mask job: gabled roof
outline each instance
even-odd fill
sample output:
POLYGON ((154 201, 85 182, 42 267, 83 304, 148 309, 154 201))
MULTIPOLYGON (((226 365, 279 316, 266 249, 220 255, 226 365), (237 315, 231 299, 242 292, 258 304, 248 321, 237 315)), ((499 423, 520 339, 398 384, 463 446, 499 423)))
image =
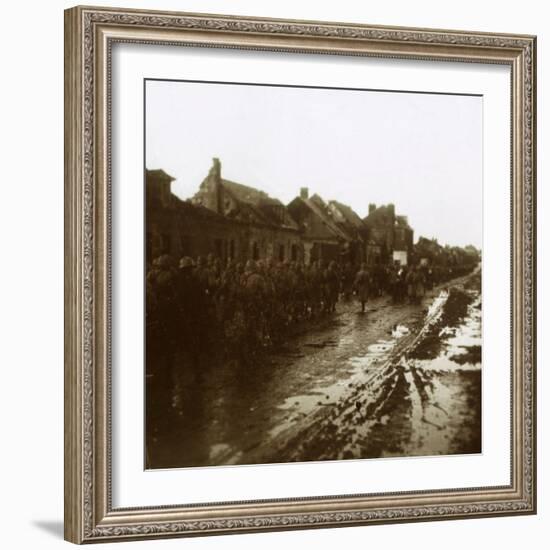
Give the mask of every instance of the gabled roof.
POLYGON ((237 200, 249 203, 255 205, 259 205, 261 201, 266 200, 280 202, 271 198, 266 193, 255 188, 238 183, 222 178, 221 181, 225 189, 230 191, 237 200))
POLYGON ((174 207, 187 215, 192 215, 202 219, 228 223, 227 219, 223 216, 201 205, 194 204, 187 200, 183 200, 174 195, 173 198, 175 202, 174 207))
POLYGON ((176 178, 175 178, 168 174, 162 169, 146 169, 146 176, 155 179, 162 179, 170 181, 175 181, 176 178))
POLYGON ((360 229, 364 227, 363 221, 357 213, 349 206, 334 200, 328 202, 332 207, 338 210, 347 223, 353 226, 357 229, 360 229))
MULTIPOLYGON (((190 216, 211 221, 223 222, 228 220, 223 216, 201 205, 194 204, 189 200, 183 200, 170 191, 170 200, 163 208, 174 210, 187 216, 190 216)), ((156 171, 147 170, 147 176, 146 185, 151 185, 155 176, 150 173, 154 172, 163 173, 159 176, 166 176, 166 179, 173 181, 174 179, 162 170, 154 170, 156 171)), ((156 186, 154 188, 159 189, 156 186)))
POLYGON ((380 205, 367 215, 363 220, 364 223, 368 225, 377 223, 381 221, 384 223, 391 221, 393 225, 392 214, 390 205, 380 205))
POLYGON ((296 205, 301 204, 312 212, 319 218, 320 218, 324 226, 338 238, 346 241, 353 240, 353 239, 331 216, 327 205, 319 195, 315 194, 309 198, 297 197, 290 203, 296 205))
POLYGON ((255 188, 221 178, 221 183, 225 192, 230 194, 239 205, 239 209, 250 219, 254 219, 258 222, 267 225, 281 227, 288 229, 298 230, 298 226, 290 215, 286 215, 286 209, 282 202, 269 196, 268 194, 255 188), (275 211, 279 209, 283 209, 282 216, 280 211, 275 211))
POLYGON ((298 230, 298 226, 286 210, 285 206, 277 199, 271 198, 268 194, 253 187, 222 178, 221 173, 221 164, 219 159, 215 158, 208 174, 191 200, 195 204, 207 204, 212 207, 212 193, 218 193, 218 186, 223 192, 223 197, 231 198, 227 207, 223 198, 223 205, 217 202, 219 197, 215 199, 216 205, 215 210, 221 209, 220 214, 229 219, 247 223, 259 224, 275 228, 298 230))
POLYGON ((410 225, 409 225, 407 216, 405 216, 399 215, 401 216, 396 216, 396 225, 398 225, 398 226, 410 229, 410 225))

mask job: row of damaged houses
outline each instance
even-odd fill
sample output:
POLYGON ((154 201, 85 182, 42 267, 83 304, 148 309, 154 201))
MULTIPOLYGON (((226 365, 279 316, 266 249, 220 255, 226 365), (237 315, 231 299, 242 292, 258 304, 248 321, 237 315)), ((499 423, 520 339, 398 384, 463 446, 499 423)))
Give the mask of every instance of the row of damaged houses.
POLYGON ((243 262, 248 260, 271 259, 278 261, 299 261, 307 264, 316 261, 358 264, 364 262, 370 264, 385 263, 396 260, 405 265, 412 254, 413 232, 404 216, 396 216, 394 205, 379 206, 369 205, 369 214, 363 219, 349 206, 334 200, 326 202, 316 194, 310 196, 308 188, 301 188, 299 195, 287 205, 258 189, 222 178, 221 162, 214 158, 212 167, 196 193, 190 200, 183 201, 171 192, 172 177, 161 170, 146 170, 146 253, 148 262, 162 254, 197 257, 212 254, 223 261, 232 260, 243 262))

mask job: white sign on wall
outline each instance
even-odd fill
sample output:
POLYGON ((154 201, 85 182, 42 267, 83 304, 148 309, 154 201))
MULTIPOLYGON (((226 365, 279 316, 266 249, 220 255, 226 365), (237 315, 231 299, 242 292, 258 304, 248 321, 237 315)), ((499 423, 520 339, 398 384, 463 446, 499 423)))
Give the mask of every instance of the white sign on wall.
POLYGON ((401 266, 403 266, 407 265, 407 251, 402 251, 397 250, 393 251, 393 262, 397 261, 399 262, 401 266))

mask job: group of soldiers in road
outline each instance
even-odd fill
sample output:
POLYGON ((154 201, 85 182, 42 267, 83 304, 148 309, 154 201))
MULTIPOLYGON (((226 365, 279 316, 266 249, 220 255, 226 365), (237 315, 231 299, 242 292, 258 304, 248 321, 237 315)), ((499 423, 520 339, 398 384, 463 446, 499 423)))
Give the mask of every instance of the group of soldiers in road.
POLYGON ((349 264, 326 263, 319 260, 308 265, 296 262, 276 262, 269 260, 250 261, 239 263, 231 260, 224 264, 212 255, 195 259, 184 257, 178 261, 166 254, 155 259, 148 268, 146 280, 146 310, 148 341, 189 351, 192 360, 196 360, 206 350, 213 349, 245 358, 253 356, 256 351, 279 342, 296 323, 308 322, 335 311, 339 300, 350 301, 355 294, 364 314, 368 299, 389 293, 395 303, 409 302, 419 303, 426 290, 460 274, 469 268, 430 268, 426 266, 374 265, 361 264, 358 270, 349 264))

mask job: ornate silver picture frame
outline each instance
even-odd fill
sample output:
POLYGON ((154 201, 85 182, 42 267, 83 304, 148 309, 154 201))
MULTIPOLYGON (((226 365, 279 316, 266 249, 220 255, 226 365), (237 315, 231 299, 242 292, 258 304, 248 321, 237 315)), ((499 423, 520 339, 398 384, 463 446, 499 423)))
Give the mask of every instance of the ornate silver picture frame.
POLYGON ((536 171, 536 37, 532 36, 299 21, 104 8, 76 7, 65 11, 65 532, 66 541, 84 543, 219 534, 512 515, 536 513, 536 171), (349 494, 192 503, 182 493, 180 505, 169 502, 149 506, 121 507, 113 506, 112 440, 117 434, 112 428, 113 393, 111 273, 113 257, 111 234, 114 212, 112 208, 112 53, 116 43, 156 46, 186 46, 244 51, 317 54, 336 58, 355 57, 501 65, 510 69, 511 160, 509 184, 511 191, 511 289, 511 332, 501 337, 510 339, 511 358, 510 405, 510 483, 496 486, 349 494))

